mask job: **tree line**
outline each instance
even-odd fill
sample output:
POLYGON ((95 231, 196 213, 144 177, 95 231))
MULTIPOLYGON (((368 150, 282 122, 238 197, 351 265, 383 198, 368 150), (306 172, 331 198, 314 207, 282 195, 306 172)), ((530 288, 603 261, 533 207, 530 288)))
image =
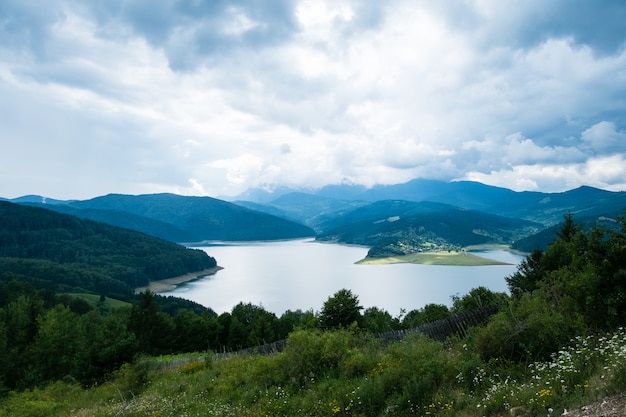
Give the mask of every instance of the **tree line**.
MULTIPOLYGON (((288 310, 279 316, 251 303, 239 303, 230 311, 218 315, 212 310, 192 302, 173 297, 163 297, 148 291, 137 295, 134 302, 108 311, 103 306, 106 299, 103 295, 94 306, 76 295, 60 294, 48 289, 36 288, 29 283, 11 280, 0 284, 0 387, 7 389, 25 389, 63 378, 70 378, 86 385, 99 382, 124 363, 131 362, 140 356, 196 352, 227 352, 284 339, 295 329, 332 329, 351 328, 369 332, 376 332, 412 328, 424 323, 447 317, 455 310, 443 305, 431 304, 419 309, 394 317, 384 310, 374 307, 364 309, 359 305, 358 296, 343 288, 328 299, 319 311, 288 310)), ((471 307, 467 303, 471 295, 455 301, 456 311, 471 307)), ((473 291, 485 297, 501 297, 482 288, 473 291)))
POLYGON ((575 222, 572 214, 567 214, 555 238, 545 251, 536 248, 519 266, 516 273, 506 278, 511 295, 506 307, 493 317, 487 326, 477 334, 477 350, 486 358, 494 357, 515 361, 524 361, 530 359, 546 359, 574 337, 616 330, 626 324, 626 226, 626 216, 621 216, 614 220, 612 227, 607 228, 597 224, 587 230, 575 222))

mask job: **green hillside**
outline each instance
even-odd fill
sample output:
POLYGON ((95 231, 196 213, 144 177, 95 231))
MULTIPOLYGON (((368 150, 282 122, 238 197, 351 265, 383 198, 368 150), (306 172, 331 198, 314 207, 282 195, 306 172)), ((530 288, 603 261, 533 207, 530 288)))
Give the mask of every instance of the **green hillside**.
POLYGON ((512 198, 502 200, 493 205, 493 212, 504 216, 532 220, 550 226, 558 225, 566 214, 571 213, 579 219, 604 216, 614 218, 624 213, 626 206, 626 192, 613 192, 590 187, 584 186, 569 191, 558 193, 550 193, 524 192, 518 193, 512 198))
MULTIPOLYGON (((514 242, 511 246, 511 248, 522 252, 529 253, 536 249, 546 250, 549 245, 554 241, 560 228, 560 225, 555 225, 536 233, 520 239, 514 242)), ((619 224, 614 217, 599 216, 581 217, 576 219, 584 230, 590 230, 596 226, 600 226, 609 230, 619 226, 619 224)))
POLYGON ((83 300, 93 309, 109 313, 118 308, 130 307, 132 305, 130 303, 115 299, 107 297, 103 297, 95 294, 83 293, 67 293, 65 294, 59 294, 62 296, 66 295, 71 298, 83 300))
POLYGON ((192 231, 184 230, 170 223, 127 212, 115 210, 97 209, 82 209, 74 207, 68 204, 57 204, 53 206, 46 204, 37 206, 56 211, 60 213, 69 214, 78 217, 92 220, 123 228, 138 231, 156 237, 174 242, 190 242, 197 241, 198 238, 192 231))
POLYGON ((91 292, 98 294, 115 294, 125 300, 135 287, 146 286, 149 282, 215 267, 217 262, 203 251, 188 249, 182 246, 136 232, 39 208, 4 202, 0 202, 0 279, 4 281, 17 278, 29 281, 39 288, 48 288, 57 291, 91 292))
POLYGON ((400 200, 387 200, 370 204, 356 209, 326 223, 327 230, 318 236, 318 240, 371 246, 368 256, 377 258, 413 254, 413 253, 446 250, 456 250, 462 247, 487 243, 510 244, 516 240, 538 231, 542 225, 523 220, 511 219, 471 210, 466 210, 443 204, 426 202, 418 203, 400 200))

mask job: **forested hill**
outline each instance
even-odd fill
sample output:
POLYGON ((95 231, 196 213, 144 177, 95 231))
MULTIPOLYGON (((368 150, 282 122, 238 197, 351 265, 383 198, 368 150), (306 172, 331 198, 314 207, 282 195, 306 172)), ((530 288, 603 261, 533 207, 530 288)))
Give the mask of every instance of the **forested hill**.
POLYGON ((0 201, 0 281, 18 280, 30 282, 38 288, 48 288, 55 291, 86 291, 125 299, 132 296, 134 288, 145 285, 152 281, 176 276, 215 267, 217 261, 202 251, 189 249, 177 244, 137 232, 54 212, 46 209, 26 206, 0 201))
POLYGON ((510 244, 520 238, 536 232, 541 225, 524 220, 507 218, 472 210, 461 209, 441 203, 423 202, 419 203, 400 200, 387 200, 370 204, 356 209, 323 224, 326 231, 317 236, 318 240, 373 246, 367 256, 384 257, 423 251, 451 249, 465 246, 489 243, 510 244))

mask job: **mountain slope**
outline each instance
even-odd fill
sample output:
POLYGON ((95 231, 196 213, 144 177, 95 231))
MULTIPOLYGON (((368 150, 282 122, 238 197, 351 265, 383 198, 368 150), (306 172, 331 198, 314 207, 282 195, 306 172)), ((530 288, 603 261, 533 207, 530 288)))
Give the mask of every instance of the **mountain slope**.
POLYGON ((202 240, 191 231, 183 230, 169 223, 126 212, 114 210, 88 209, 81 209, 67 205, 58 204, 52 206, 48 204, 42 205, 38 203, 37 207, 46 208, 61 213, 72 215, 80 218, 92 220, 123 228, 133 230, 173 242, 192 242, 202 240))
POLYGON ((192 250, 176 244, 140 233, 35 207, 26 206, 0 201, 0 280, 18 279, 30 282, 38 288, 49 288, 58 291, 83 291, 122 295, 122 299, 132 294, 134 288, 148 284, 151 280, 159 280, 215 267, 217 262, 201 250, 192 250))
POLYGON ((239 205, 278 216, 290 219, 297 222, 305 224, 319 233, 323 230, 323 224, 333 218, 340 216, 349 211, 367 204, 366 202, 360 201, 338 199, 300 192, 293 192, 284 195, 270 202, 264 204, 245 201, 236 201, 235 203, 239 205))
POLYGON ((529 221, 507 218, 472 210, 467 210, 439 203, 426 202, 418 203, 399 200, 388 200, 376 202, 352 211, 326 224, 327 230, 318 236, 319 240, 374 246, 370 254, 375 253, 379 256, 389 255, 390 250, 394 254, 436 249, 446 249, 478 244, 492 243, 509 244, 518 239, 538 231, 541 225, 529 221))
MULTIPOLYGON (((553 243, 561 230, 562 224, 557 224, 541 231, 518 240, 511 245, 512 249, 529 253, 535 249, 540 249, 545 251, 549 245, 553 243)), ((599 226, 606 230, 612 230, 619 226, 619 224, 614 217, 596 216, 590 216, 586 217, 576 217, 575 219, 577 224, 585 231, 589 231, 595 226, 599 226)))
POLYGON ((590 187, 585 186, 560 193, 520 193, 514 199, 501 201, 494 207, 494 211, 504 216, 522 218, 540 222, 547 225, 554 225, 562 222, 564 214, 571 213, 577 218, 607 216, 613 218, 624 213, 626 206, 626 192, 613 192, 590 187))

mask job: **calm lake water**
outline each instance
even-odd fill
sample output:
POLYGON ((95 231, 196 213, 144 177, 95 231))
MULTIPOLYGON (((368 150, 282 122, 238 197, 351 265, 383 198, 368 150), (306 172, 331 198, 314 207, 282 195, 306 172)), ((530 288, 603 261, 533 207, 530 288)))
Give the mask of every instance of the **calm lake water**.
POLYGON ((238 302, 249 302, 263 307, 279 316, 287 310, 320 310, 327 299, 342 288, 350 289, 359 299, 364 308, 375 306, 387 311, 393 316, 397 316, 403 308, 407 311, 420 308, 429 303, 451 305, 451 296, 467 294, 473 287, 484 286, 494 291, 507 292, 505 277, 516 271, 516 265, 524 258, 504 251, 484 251, 476 254, 514 264, 509 265, 463 267, 408 264, 378 265, 354 265, 356 261, 364 259, 368 248, 318 243, 308 239, 295 241, 230 243, 199 248, 216 258, 218 265, 224 268, 215 275, 188 283, 162 295, 171 295, 191 300, 211 308, 217 313, 230 312, 238 302))

